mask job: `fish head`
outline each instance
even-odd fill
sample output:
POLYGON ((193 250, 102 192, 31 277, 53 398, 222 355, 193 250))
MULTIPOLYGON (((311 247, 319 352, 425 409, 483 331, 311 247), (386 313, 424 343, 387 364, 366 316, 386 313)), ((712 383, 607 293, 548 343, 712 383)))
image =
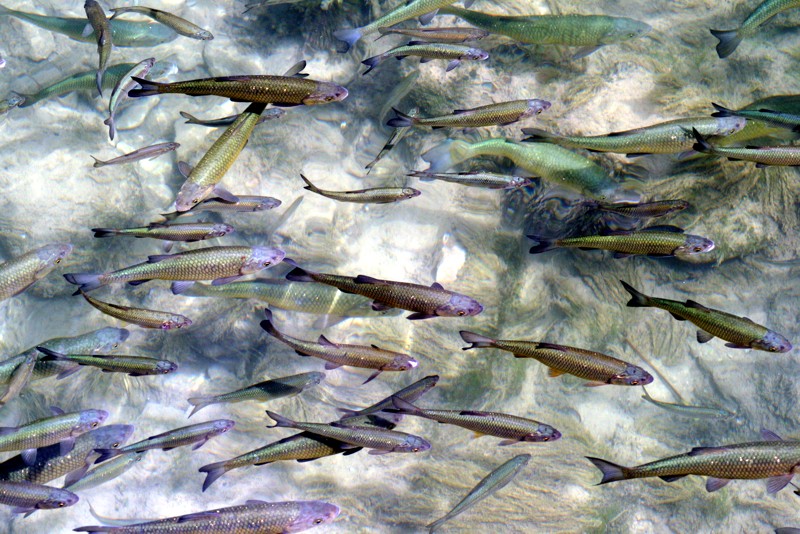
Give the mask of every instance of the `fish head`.
POLYGON ((273 209, 281 205, 281 201, 277 199, 269 197, 264 197, 254 206, 253 211, 263 211, 273 209))
POLYGON ((643 386, 649 384, 653 381, 653 377, 645 370, 637 366, 628 364, 625 371, 612 377, 608 383, 615 385, 643 386))
POLYGON ((158 374, 168 374, 176 370, 178 366, 173 362, 165 360, 161 360, 157 362, 156 367, 158 374))
POLYGON ((133 425, 114 424, 99 428, 91 432, 91 436, 94 441, 95 448, 99 448, 118 449, 133 435, 134 429, 133 425))
POLYGON ((243 264, 240 271, 242 275, 247 274, 251 274, 275 265, 282 262, 285 257, 285 252, 277 248, 261 246, 254 246, 250 255, 243 264))
POLYGON ((344 100, 348 95, 348 91, 345 87, 329 82, 318 82, 315 91, 314 91, 303 99, 303 104, 308 105, 319 105, 344 100))
POLYGON ((792 348, 792 344, 782 335, 776 332, 769 330, 767 334, 762 338, 751 343, 751 347, 753 348, 770 352, 775 352, 784 353, 790 351, 792 348))
POLYGON ((301 509, 293 520, 288 525, 282 525, 282 532, 289 533, 304 531, 323 524, 332 522, 339 515, 340 511, 338 506, 320 501, 301 501, 297 503, 301 509))
POLYGON ((532 179, 528 177, 514 176, 509 181, 505 189, 516 189, 528 186, 532 183, 532 179))
POLYGON ((538 99, 528 99, 527 102, 527 107, 520 117, 521 119, 541 114, 544 110, 545 111, 551 107, 551 103, 549 101, 538 99))
POLYGON ((214 225, 208 233, 208 238, 222 237, 232 233, 236 230, 232 226, 224 223, 219 223, 214 225))
POLYGON ((109 417, 109 412, 102 410, 97 410, 91 409, 80 412, 80 416, 77 424, 73 429, 73 435, 78 435, 98 427, 109 417))
POLYGON ((193 38, 200 40, 213 40, 213 37, 214 38, 212 33, 206 30, 201 29, 194 33, 193 38))
POLYGON ((614 18, 614 22, 611 28, 600 40, 600 44, 612 44, 632 39, 646 35, 652 30, 651 26, 643 22, 637 20, 624 17, 614 18))
POLYGON ((715 243, 711 240, 707 238, 690 234, 686 234, 686 238, 683 244, 676 248, 672 253, 676 256, 686 256, 708 252, 715 248, 715 243))
POLYGON ((479 60, 488 60, 489 56, 488 52, 478 48, 470 48, 464 52, 464 53, 461 57, 462 59, 479 60))
POLYGON ((188 327, 192 325, 192 320, 184 316, 177 314, 172 314, 170 317, 162 322, 159 328, 163 330, 167 330, 180 329, 184 327, 188 327))
POLYGON ((94 332, 96 343, 90 352, 97 354, 100 354, 114 350, 118 348, 120 344, 127 340, 130 335, 130 331, 122 328, 111 327, 107 327, 94 332))
POLYGON ((51 269, 60 264, 63 259, 70 254, 73 248, 72 244, 51 244, 39 248, 36 252, 36 257, 41 263, 40 271, 37 274, 37 279, 46 275, 49 271, 51 269))
POLYGON ((38 502, 34 505, 34 509, 53 509, 62 508, 74 505, 78 500, 78 496, 75 494, 67 490, 56 488, 52 488, 52 490, 45 499, 38 502))
POLYGON ((402 197, 405 199, 409 199, 420 195, 421 191, 418 190, 413 188, 402 188, 402 197))
POLYGON ((382 368, 382 370, 389 371, 406 371, 414 368, 419 364, 414 358, 404 354, 398 354, 391 362, 382 368))
POLYGON ((213 422, 211 431, 209 432, 209 436, 214 436, 219 435, 225 433, 229 430, 234 427, 235 421, 222 419, 223 420, 217 420, 213 422))
POLYGON ((214 186, 202 186, 196 183, 187 181, 183 185, 177 195, 175 202, 175 211, 182 212, 188 211, 212 194, 214 186))
POLYGON ((431 444, 426 440, 418 436, 408 435, 404 442, 396 446, 392 450, 392 452, 407 452, 414 453, 427 451, 431 448, 431 444))
POLYGON ((561 438, 561 433, 551 426, 544 424, 539 424, 537 430, 533 433, 525 435, 522 440, 526 442, 542 442, 555 441, 561 438))
POLYGON ((6 104, 9 109, 22 105, 25 101, 25 96, 17 93, 12 92, 6 99, 6 104))
POLYGON ((307 372, 308 378, 307 386, 317 385, 321 383, 326 377, 325 373, 321 372, 312 372, 308 373, 307 372))
POLYGON ((716 117, 716 126, 712 135, 719 136, 726 136, 731 135, 743 129, 746 124, 746 118, 737 116, 716 117))
POLYGON ((456 317, 471 316, 477 315, 483 311, 483 306, 475 300, 467 296, 458 294, 454 294, 447 303, 435 309, 435 315, 440 316, 456 317))

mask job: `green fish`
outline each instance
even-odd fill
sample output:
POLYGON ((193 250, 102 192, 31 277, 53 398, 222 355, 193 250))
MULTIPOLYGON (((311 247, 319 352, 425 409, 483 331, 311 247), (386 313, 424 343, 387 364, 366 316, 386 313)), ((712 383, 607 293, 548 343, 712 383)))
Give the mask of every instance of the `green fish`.
POLYGON ((712 251, 715 247, 714 242, 707 238, 690 234, 685 234, 683 229, 667 225, 649 227, 639 230, 614 231, 606 234, 571 237, 559 239, 549 239, 534 235, 526 236, 538 243, 528 251, 532 254, 537 254, 560 248, 600 249, 614 252, 614 258, 623 258, 632 255, 646 255, 654 257, 669 257, 674 256, 680 258, 712 251))
POLYGON ((629 18, 598 15, 568 15, 514 16, 494 15, 452 7, 447 7, 439 11, 443 14, 454 15, 473 25, 495 34, 504 35, 519 42, 529 44, 563 45, 577 47, 581 47, 572 59, 584 58, 605 45, 615 44, 646 35, 653 29, 646 23, 629 18))
POLYGON ((150 328, 164 330, 180 329, 184 327, 188 327, 192 325, 191 319, 179 314, 175 314, 171 312, 132 307, 101 301, 88 296, 83 290, 79 290, 79 292, 89 304, 103 313, 110 316, 131 324, 135 324, 144 328, 150 328))
MULTIPOLYGON (((23 94, 24 102, 20 104, 21 108, 32 106, 38 102, 53 97, 59 97, 77 91, 89 91, 94 88, 96 81, 96 71, 92 71, 80 72, 69 76, 46 87, 33 94, 23 94)), ((112 89, 119 83, 124 80, 125 75, 138 64, 132 63, 122 63, 108 67, 103 78, 103 89, 112 89)))
POLYGON ((790 113, 788 114, 800 115, 800 95, 796 94, 791 94, 787 95, 775 95, 756 100, 747 105, 742 108, 744 110, 751 110, 768 109, 777 112, 790 113))
POLYGON ((529 454, 523 454, 515 457, 502 464, 491 472, 478 483, 453 509, 440 519, 426 526, 429 530, 429 534, 434 532, 440 528, 444 523, 454 518, 482 500, 488 497, 508 485, 528 463, 531 457, 529 454))
POLYGON ((0 504, 14 506, 12 513, 31 513, 39 509, 58 509, 74 505, 80 499, 77 495, 67 490, 26 482, 0 481, 0 504))
POLYGON ((72 244, 51 244, 27 252, 19 256, 15 257, 0 265, 0 301, 10 298, 24 291, 36 282, 48 274, 60 264, 62 260, 70 254, 73 248, 72 244))
POLYGON ((128 7, 116 8, 111 9, 113 15, 110 20, 114 20, 120 15, 126 13, 135 13, 147 16, 169 28, 180 35, 199 40, 212 40, 213 36, 210 32, 186 20, 171 13, 149 7, 141 6, 132 6, 128 7))
POLYGON ((241 402, 251 400, 265 402, 284 397, 297 395, 309 388, 316 386, 325 378, 325 374, 320 372, 309 372, 260 382, 231 392, 218 395, 194 397, 187 400, 194 407, 188 417, 193 415, 203 408, 212 404, 241 402))
POLYGON ((460 331, 461 338, 472 345, 461 349, 466 350, 477 348, 494 348, 510 352, 517 358, 532 358, 547 366, 549 377, 557 377, 567 373, 589 381, 584 385, 590 387, 601 386, 608 384, 630 386, 648 385, 654 379, 648 372, 637 366, 604 354, 584 349, 533 341, 498 340, 467 331, 460 331))
POLYGON ((510 101, 486 105, 470 109, 457 109, 450 115, 423 118, 409 116, 392 107, 397 117, 388 120, 387 125, 393 127, 428 126, 433 129, 446 128, 470 128, 497 125, 507 125, 540 114, 551 107, 551 102, 539 99, 527 99, 510 101))
POLYGON ((696 142, 692 149, 699 152, 727 158, 732 161, 748 161, 756 163, 756 168, 762 168, 768 166, 800 166, 800 147, 793 146, 733 147, 721 147, 712 145, 695 130, 693 130, 696 142))
POLYGON ((352 191, 338 191, 324 190, 320 189, 308 180, 302 173, 300 177, 306 184, 305 189, 326 197, 342 202, 346 202, 366 204, 374 203, 377 204, 392 203, 410 199, 420 195, 420 191, 412 188, 404 187, 384 187, 367 189, 352 191))
POLYGON ((434 59, 445 59, 450 60, 446 68, 446 73, 458 67, 463 60, 474 60, 481 61, 489 59, 489 54, 485 51, 477 48, 454 44, 440 43, 427 43, 419 41, 412 41, 407 44, 399 46, 381 54, 366 59, 361 62, 369 68, 362 74, 365 75, 385 60, 393 57, 398 59, 402 59, 409 56, 420 57, 423 64, 434 59))
POLYGON ((76 371, 82 366, 96 367, 104 372, 117 372, 126 373, 130 376, 137 376, 158 375, 171 373, 177 369, 177 364, 168 360, 161 360, 154 358, 137 356, 92 354, 64 354, 39 346, 37 350, 46 355, 39 359, 44 362, 51 361, 73 362, 76 366, 59 375, 59 379, 64 378, 76 371))
MULTIPOLYGON (((178 36, 175 32, 165 26, 151 22, 139 22, 119 20, 109 21, 111 32, 111 39, 116 46, 125 47, 151 47, 174 40, 178 36)), ((87 18, 68 18, 45 16, 13 10, 0 5, 0 16, 11 16, 50 31, 63 34, 74 40, 89 43, 97 43, 98 39, 93 29, 89 25, 90 32, 86 33, 87 23, 87 18)))
POLYGON ((771 431, 763 429, 761 433, 763 441, 727 445, 716 447, 696 447, 687 453, 669 457, 634 467, 624 467, 598 458, 586 457, 604 474, 600 484, 637 478, 658 477, 667 482, 672 482, 688 475, 696 475, 709 477, 706 482, 706 491, 711 492, 719 490, 728 484, 731 479, 753 479, 768 478, 767 485, 768 493, 773 494, 784 488, 792 480, 796 466, 800 463, 800 441, 792 441, 784 440, 771 431))
POLYGON ((589 197, 603 199, 613 195, 619 186, 602 167, 587 158, 556 145, 540 143, 518 143, 501 138, 471 143, 461 140, 449 140, 423 154, 422 158, 432 164, 427 172, 443 172, 463 161, 482 156, 488 156, 508 158, 517 166, 553 184, 569 188, 589 197))
MULTIPOLYGON (((114 479, 122 475, 143 459, 147 453, 147 451, 136 453, 130 453, 119 456, 101 464, 85 472, 81 478, 75 481, 65 482, 64 488, 74 492, 83 491, 101 485, 114 479)), ((99 447, 108 448, 104 444, 99 447)), ((131 426, 131 432, 134 430, 131 426)))
MULTIPOLYGON (((111 52, 113 44, 112 41, 112 34, 109 22, 102 7, 96 0, 86 0, 84 6, 85 11, 91 27, 97 40, 97 47, 99 58, 99 67, 96 76, 96 81, 98 92, 102 98, 102 81, 111 52)), ((88 27, 83 32, 89 35, 88 27)))
POLYGON ((668 411, 682 416, 700 419, 713 419, 724 420, 733 418, 736 414, 723 408, 707 406, 698 406, 683 404, 670 403, 657 400, 651 397, 643 386, 644 395, 641 397, 650 403, 668 411))
POLYGON ((705 343, 716 337, 729 342, 725 345, 730 348, 743 349, 751 348, 764 351, 785 353, 792 349, 791 343, 782 335, 756 323, 746 317, 741 317, 706 307, 692 300, 683 302, 667 299, 651 297, 641 293, 625 282, 619 281, 632 298, 627 304, 628 307, 653 307, 662 309, 669 312, 674 318, 680 321, 688 320, 698 327, 697 336, 698 343, 705 343))
POLYGON ((793 8, 800 7, 800 0, 765 0, 747 17, 740 27, 734 30, 717 30, 711 29, 710 31, 719 41, 716 48, 719 58, 725 58, 732 54, 745 37, 750 37, 755 34, 759 27, 776 15, 782 12, 793 8))

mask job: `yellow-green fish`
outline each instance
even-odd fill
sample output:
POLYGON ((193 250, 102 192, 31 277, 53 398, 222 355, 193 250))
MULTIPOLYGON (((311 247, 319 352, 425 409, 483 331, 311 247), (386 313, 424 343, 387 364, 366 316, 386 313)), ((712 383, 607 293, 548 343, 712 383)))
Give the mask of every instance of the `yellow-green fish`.
POLYGON ((747 17, 740 27, 734 30, 715 30, 711 29, 710 31, 719 41, 716 47, 719 58, 725 58, 732 54, 741 42, 743 38, 751 36, 755 34, 759 27, 776 15, 789 9, 800 7, 800 0, 765 0, 747 17))
POLYGON ((165 240, 171 244, 171 242, 194 242, 226 236, 234 232, 234 227, 224 223, 186 223, 168 224, 152 223, 145 227, 125 228, 121 229, 109 228, 93 228, 94 237, 99 238, 118 236, 130 236, 138 238, 149 238, 165 240))
POLYGON ((319 188, 309 181, 302 173, 300 177, 307 184, 304 188, 325 197, 344 202, 367 204, 373 203, 377 204, 392 203, 410 199, 420 195, 420 191, 413 188, 403 187, 384 187, 350 191, 338 191, 324 190, 319 188))
POLYGON ((193 445, 192 450, 197 450, 212 438, 223 434, 235 426, 235 422, 231 420, 219 419, 173 429, 138 442, 120 448, 96 449, 100 456, 94 463, 101 463, 117 456, 131 452, 140 452, 148 450, 157 449, 168 451, 180 446, 193 445))
POLYGON ((446 128, 469 128, 498 125, 507 125, 540 114, 551 107, 551 102, 539 99, 527 99, 510 101, 486 105, 470 109, 460 109, 454 110, 453 114, 436 117, 414 117, 405 114, 396 109, 392 108, 396 116, 388 121, 387 125, 393 127, 422 126, 428 126, 433 129, 446 128))
POLYGON ((108 411, 92 409, 67 413, 57 407, 51 407, 53 416, 35 420, 17 427, 0 427, 0 451, 23 451, 23 458, 30 465, 36 460, 37 449, 58 443, 62 443, 62 452, 69 452, 74 445, 74 438, 79 435, 98 427, 109 417, 108 411))
POLYGON ((457 44, 482 39, 489 35, 488 31, 476 28, 460 27, 415 28, 406 28, 382 27, 378 29, 382 37, 386 35, 395 34, 407 36, 413 39, 428 42, 441 42, 457 44))
POLYGON ((114 8, 110 10, 114 13, 110 20, 114 20, 120 15, 126 13, 135 13, 144 15, 168 27, 180 35, 199 40, 212 40, 213 36, 210 32, 186 20, 171 13, 149 7, 141 6, 128 6, 130 7, 114 8))
POLYGON ((89 27, 93 30, 97 40, 97 48, 99 56, 99 67, 96 76, 96 80, 98 92, 102 97, 102 81, 111 52, 113 45, 111 27, 103 9, 96 0, 86 0, 84 6, 85 11, 90 24, 83 33, 89 34, 89 27))
POLYGON ((52 271, 66 257, 70 254, 73 248, 72 244, 51 244, 33 250, 11 259, 4 263, 0 264, 0 301, 10 298, 22 292, 52 271))
MULTIPOLYGON (((40 101, 54 97, 59 97, 77 91, 89 91, 95 87, 96 83, 96 71, 92 71, 80 72, 69 76, 50 85, 32 94, 21 94, 25 101, 18 105, 22 108, 31 106, 40 101)), ((108 67, 103 78, 103 89, 113 89, 136 64, 132 63, 122 63, 108 67)))
POLYGON ((768 166, 800 166, 800 147, 795 146, 731 147, 724 147, 714 146, 701 136, 697 130, 693 130, 696 141, 693 150, 722 157, 726 157, 730 160, 735 161, 743 160, 756 163, 756 168, 762 168, 768 166))
POLYGON ((51 350, 45 347, 40 346, 36 349, 45 355, 39 359, 44 362, 51 361, 73 362, 76 366, 61 374, 58 378, 63 378, 76 371, 82 366, 91 366, 100 369, 104 372, 117 372, 126 373, 130 376, 162 375, 170 373, 176 370, 178 366, 174 362, 149 357, 122 355, 88 354, 66 354, 51 350))
POLYGON ((82 290, 78 291, 88 303, 103 313, 126 322, 146 328, 151 328, 165 330, 169 330, 178 329, 191 326, 192 322, 190 319, 182 315, 169 312, 146 309, 126 306, 100 301, 89 296, 82 290))

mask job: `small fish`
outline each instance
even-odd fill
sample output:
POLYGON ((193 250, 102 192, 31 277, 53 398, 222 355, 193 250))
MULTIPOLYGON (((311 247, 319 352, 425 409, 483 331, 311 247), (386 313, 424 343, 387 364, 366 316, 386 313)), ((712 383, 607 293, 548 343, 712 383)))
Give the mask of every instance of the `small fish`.
POLYGON ((658 218, 674 214, 687 209, 690 205, 687 201, 681 200, 666 200, 662 201, 657 201, 637 203, 604 203, 593 201, 586 202, 588 206, 596 210, 615 214, 623 217, 636 219, 651 218, 658 218))
POLYGON ((195 223, 169 224, 152 223, 145 227, 117 229, 111 228, 93 228, 94 237, 99 238, 117 236, 130 236, 138 238, 151 238, 163 240, 170 242, 194 242, 226 236, 234 232, 234 227, 224 223, 207 223, 199 222, 195 223))
POLYGON ((762 121, 774 125, 789 129, 796 133, 800 132, 800 114, 769 110, 764 108, 752 109, 733 110, 712 102, 712 105, 717 111, 711 115, 714 117, 725 117, 736 116, 745 118, 754 121, 762 121))
POLYGON ((416 367, 418 363, 415 359, 405 354, 382 349, 374 345, 368 346, 334 343, 321 335, 318 342, 307 341, 291 337, 278 331, 272 324, 272 315, 269 310, 265 309, 266 320, 260 322, 260 326, 271 335, 291 347, 301 356, 313 356, 326 360, 325 370, 335 369, 344 366, 356 367, 376 370, 366 379, 365 384, 371 381, 384 371, 407 371, 416 367))
POLYGON ((202 212, 216 212, 229 213, 252 212, 263 211, 273 209, 281 205, 281 201, 272 197, 239 195, 233 195, 239 200, 234 203, 218 197, 207 198, 195 205, 188 211, 167 213, 161 215, 169 221, 170 221, 182 216, 187 216, 202 212))
POLYGON ((757 169, 772 165, 779 166, 800 166, 800 147, 792 146, 773 146, 757 147, 753 146, 741 147, 724 147, 714 146, 701 136, 697 130, 692 130, 696 140, 693 150, 722 157, 726 157, 732 161, 748 161, 756 163, 757 169))
POLYGON ((629 386, 647 385, 654 380, 649 373, 637 366, 601 353, 583 349, 554 344, 530 341, 496 340, 467 331, 460 331, 461 338, 472 345, 461 350, 467 350, 475 348, 495 348, 510 352, 517 358, 532 358, 547 366, 549 377, 557 377, 566 373, 588 380, 585 385, 589 387, 600 386, 607 384, 629 386))
POLYGON ((407 36, 413 39, 428 42, 437 42, 457 44, 467 42, 480 40, 489 35, 488 31, 476 28, 458 27, 416 28, 405 28, 381 27, 377 29, 381 34, 380 38, 386 35, 395 34, 407 36))
POLYGON ((650 227, 639 230, 630 230, 609 232, 604 234, 583 236, 559 239, 548 239, 534 235, 526 236, 538 243, 529 250, 530 254, 537 254, 560 248, 600 249, 614 252, 614 258, 622 258, 634 255, 647 255, 653 257, 669 257, 674 256, 680 258, 712 251, 715 247, 714 242, 707 238, 690 234, 685 234, 683 229, 673 226, 664 225, 650 227))
POLYGON ((10 377, 6 388, 0 396, 0 407, 2 407, 15 398, 26 388, 32 378, 34 369, 38 359, 37 354, 31 351, 25 357, 25 358, 14 370, 10 377))
POLYGON ((411 403, 415 402, 433 388, 439 381, 439 375, 429 375, 400 390, 386 398, 366 408, 356 411, 348 409, 338 408, 344 415, 339 421, 346 425, 360 426, 371 425, 392 430, 403 418, 403 414, 384 411, 394 407, 394 399, 398 398, 411 403))
POLYGON ((190 417, 206 406, 219 403, 232 403, 253 400, 265 402, 284 397, 297 395, 309 388, 316 386, 325 378, 325 374, 320 372, 309 372, 260 382, 231 392, 218 395, 189 398, 188 402, 194 407, 189 416, 190 417))
POLYGON ((102 161, 92 156, 95 162, 93 166, 97 168, 109 165, 113 165, 133 162, 149 158, 154 159, 162 155, 175 150, 180 147, 180 143, 170 142, 165 142, 141 148, 129 153, 107 161, 102 161))
MULTIPOLYGON (((155 358, 136 356, 92 354, 63 354, 40 346, 36 349, 45 355, 39 359, 44 362, 49 361, 65 361, 77 364, 74 370, 70 369, 69 374, 77 370, 81 366, 91 366, 100 369, 104 372, 117 372, 126 373, 130 376, 142 376, 167 374, 177 370, 177 364, 168 360, 160 360, 155 358)), ((66 374, 62 373, 58 379, 65 378, 66 374)))
POLYGON ((155 58, 148 58, 138 63, 122 76, 116 83, 111 94, 109 101, 109 116, 104 122, 109 128, 109 136, 112 141, 115 137, 116 133, 115 116, 117 110, 123 102, 127 99, 129 90, 139 85, 130 78, 133 76, 143 77, 147 75, 155 64, 155 58))
POLYGON ((337 423, 328 424, 296 422, 275 413, 267 411, 267 415, 277 423, 273 426, 267 428, 282 427, 295 428, 344 442, 356 447, 371 448, 369 454, 378 455, 394 452, 403 453, 415 453, 427 451, 432 446, 427 441, 420 437, 401 432, 371 427, 352 427, 337 423))
POLYGON ((26 482, 0 481, 0 504, 14 506, 13 513, 28 513, 40 509, 57 509, 74 505, 79 499, 77 495, 67 490, 26 482))
POLYGON ((83 491, 103 484, 120 476, 129 470, 143 459, 147 453, 146 451, 135 453, 130 453, 122 455, 96 466, 85 473, 81 478, 70 483, 65 483, 64 488, 74 492, 83 491))
POLYGON ((15 257, 0 265, 0 301, 10 298, 24 291, 36 282, 51 272, 66 257, 70 254, 73 248, 72 244, 51 244, 27 252, 19 256, 15 257))
POLYGON ((73 530, 92 533, 105 532, 120 534, 153 534, 166 532, 183 533, 235 533, 254 532, 274 534, 299 532, 332 522, 339 515, 340 509, 335 505, 319 501, 267 502, 249 499, 245 505, 222 508, 154 521, 118 527, 110 526, 82 526, 73 530))
POLYGON ((144 15, 158 22, 171 29, 180 35, 199 40, 212 40, 213 36, 210 32, 182 18, 168 12, 144 6, 129 6, 131 7, 114 8, 110 10, 113 12, 112 20, 125 13, 136 13, 144 15))
MULTIPOLYGON (((96 87, 96 70, 74 73, 63 79, 51 84, 32 94, 19 95, 24 98, 24 102, 18 105, 22 108, 31 106, 43 100, 66 95, 78 91, 84 91, 88 92, 96 87)), ((122 80, 125 74, 135 67, 136 63, 122 63, 113 65, 107 68, 103 81, 103 89, 111 89, 122 80)), ((0 5, 0 15, 2 15, 2 9, 0 5)))
POLYGON ((351 191, 338 191, 324 190, 320 189, 310 182, 305 176, 301 174, 301 178, 307 185, 303 188, 326 197, 343 202, 361 203, 365 204, 372 203, 380 204, 397 202, 415 197, 420 195, 421 191, 411 188, 389 187, 375 188, 351 191))
MULTIPOLYGON (((240 114, 233 115, 217 119, 207 119, 209 120, 200 119, 184 111, 180 111, 180 115, 187 120, 185 124, 191 124, 200 125, 208 127, 215 127, 230 126, 238 118, 240 114)), ((271 108, 265 110, 261 115, 257 123, 260 124, 266 121, 280 118, 287 112, 280 108, 271 108)))
POLYGON ((91 34, 92 29, 97 39, 97 47, 99 58, 99 67, 96 76, 97 89, 102 98, 102 81, 111 52, 113 44, 111 27, 103 9, 96 0, 85 0, 84 7, 89 23, 83 33, 87 35, 91 34))
POLYGON ((764 351, 785 353, 792 349, 791 343, 782 335, 756 323, 746 317, 741 317, 706 307, 692 300, 683 302, 667 299, 651 297, 641 293, 625 282, 620 280, 624 288, 633 298, 627 303, 627 307, 655 307, 667 311, 676 319, 680 321, 688 320, 698 327, 697 336, 698 343, 705 343, 716 337, 727 341, 726 346, 731 348, 742 349, 750 348, 764 351))
POLYGON ((80 286, 75 295, 83 291, 89 291, 111 283, 128 283, 132 285, 138 285, 153 279, 188 281, 199 280, 214 280, 213 285, 226 284, 248 274, 252 274, 282 262, 286 254, 281 250, 276 248, 260 246, 249 247, 245 246, 218 246, 198 249, 173 254, 149 256, 147 261, 114 271, 100 274, 88 273, 70 273, 63 275, 68 282, 80 286))
POLYGON ((533 420, 497 412, 488 412, 465 410, 449 410, 421 409, 409 402, 399 398, 393 398, 394 408, 387 411, 430 419, 441 423, 454 425, 474 431, 477 437, 488 435, 504 438, 498 445, 503 446, 516 444, 522 442, 546 442, 560 439, 561 433, 549 425, 533 420))
POLYGON ((760 26, 764 24, 777 14, 792 8, 800 7, 800 1, 796 0, 765 0, 746 18, 739 28, 732 30, 717 30, 711 29, 710 31, 719 41, 716 48, 719 58, 725 58, 733 53, 744 38, 754 35, 760 26))
POLYGON ((414 171, 407 176, 417 177, 422 181, 440 180, 466 186, 491 189, 518 189, 530 185, 533 179, 529 177, 516 176, 485 172, 438 173, 434 173, 423 171, 414 171))
POLYGON ((673 413, 687 417, 702 419, 716 419, 723 420, 733 418, 736 414, 723 408, 671 403, 657 400, 651 397, 643 386, 644 395, 641 397, 651 403, 673 413))
POLYGON ((312 272, 296 267, 285 276, 289 281, 306 282, 313 281, 333 286, 346 293, 354 293, 373 299, 373 309, 399 308, 413 312, 407 318, 411 320, 418 320, 436 317, 460 317, 477 315, 483 311, 483 306, 470 297, 444 289, 440 284, 434 283, 429 287, 411 283, 382 280, 363 275, 352 277, 312 272))
POLYGON ((769 430, 761 429, 762 441, 727 445, 716 447, 695 447, 690 452, 665 458, 634 467, 624 467, 598 458, 586 457, 604 474, 600 484, 637 478, 658 477, 667 482, 672 482, 688 475, 696 475, 709 477, 706 482, 706 491, 711 492, 719 490, 728 484, 731 479, 753 479, 768 478, 767 491, 771 494, 776 493, 788 485, 794 474, 795 468, 800 462, 800 441, 784 440, 769 430))
POLYGON ((486 105, 470 109, 457 109, 450 115, 423 118, 409 116, 392 107, 396 116, 388 121, 387 125, 392 127, 427 126, 433 129, 448 128, 471 128, 498 125, 508 125, 532 116, 538 115, 551 107, 551 102, 539 99, 530 99, 526 100, 518 100, 486 105))
POLYGON ((363 73, 365 75, 385 60, 392 57, 400 59, 410 56, 421 57, 421 63, 425 63, 434 59, 445 59, 450 60, 446 68, 446 73, 458 67, 463 60, 472 60, 483 61, 489 58, 488 52, 480 49, 461 45, 441 43, 426 43, 419 41, 412 41, 405 45, 399 46, 381 54, 366 59, 361 62, 369 68, 363 73))
MULTIPOLYGON (((365 166, 368 175, 371 172, 372 168, 410 132, 411 128, 410 126, 407 127, 395 128, 383 147, 375 158, 365 166)), ((416 117, 419 112, 419 108, 411 108, 407 114, 410 117, 416 117)))
POLYGON ((515 457, 502 464, 491 472, 478 483, 453 509, 440 519, 426 526, 431 534, 439 529, 444 523, 454 518, 482 500, 490 496, 503 488, 512 481, 517 474, 527 465, 531 457, 529 454, 523 454, 515 457))
POLYGON ((16 107, 20 107, 24 104, 26 100, 25 96, 11 92, 9 96, 4 99, 0 101, 0 117, 4 115, 16 107))
POLYGON ((234 427, 234 421, 222 419, 214 420, 178 428, 153 436, 141 441, 117 449, 96 449, 100 456, 95 463, 100 463, 120 455, 131 452, 140 452, 153 449, 168 451, 180 446, 193 445, 192 450, 196 450, 203 446, 209 439, 222 434, 234 427))
POLYGON ((192 325, 191 319, 179 314, 175 314, 170 312, 125 306, 97 300, 87 295, 83 290, 79 290, 79 292, 89 304, 105 314, 131 324, 135 324, 144 328, 150 328, 164 330, 180 329, 184 327, 188 327, 192 325))

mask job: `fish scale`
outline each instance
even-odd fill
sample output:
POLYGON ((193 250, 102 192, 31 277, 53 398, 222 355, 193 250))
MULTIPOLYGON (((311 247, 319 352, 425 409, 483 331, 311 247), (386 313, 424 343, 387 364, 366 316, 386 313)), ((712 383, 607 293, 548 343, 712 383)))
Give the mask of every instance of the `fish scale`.
POLYGON ((126 322, 148 328, 152 328, 164 330, 170 330, 176 328, 180 329, 184 326, 191 326, 192 322, 190 319, 182 315, 163 311, 132 307, 106 302, 100 301, 91 297, 81 290, 80 293, 89 304, 103 313, 126 322))
POLYGON ((58 263, 72 251, 72 245, 66 244, 54 244, 44 246, 24 253, 0 264, 0 301, 7 299, 23 291, 38 280, 44 277, 55 268, 58 263))
POLYGON ((663 255, 673 255, 676 250, 686 245, 688 234, 673 232, 649 231, 635 231, 617 234, 607 235, 584 236, 554 240, 553 242, 561 247, 574 248, 588 248, 608 250, 624 254, 663 255))
POLYGON ((20 511, 43 509, 54 509, 72 505, 78 501, 78 496, 67 490, 25 482, 0 481, 0 504, 9 505, 24 509, 20 511))
POLYGON ((79 412, 73 412, 36 420, 18 427, 11 432, 0 437, 0 451, 12 451, 34 449, 54 444, 70 437, 79 435, 101 424, 107 418, 108 413, 101 410, 87 410, 79 412))

